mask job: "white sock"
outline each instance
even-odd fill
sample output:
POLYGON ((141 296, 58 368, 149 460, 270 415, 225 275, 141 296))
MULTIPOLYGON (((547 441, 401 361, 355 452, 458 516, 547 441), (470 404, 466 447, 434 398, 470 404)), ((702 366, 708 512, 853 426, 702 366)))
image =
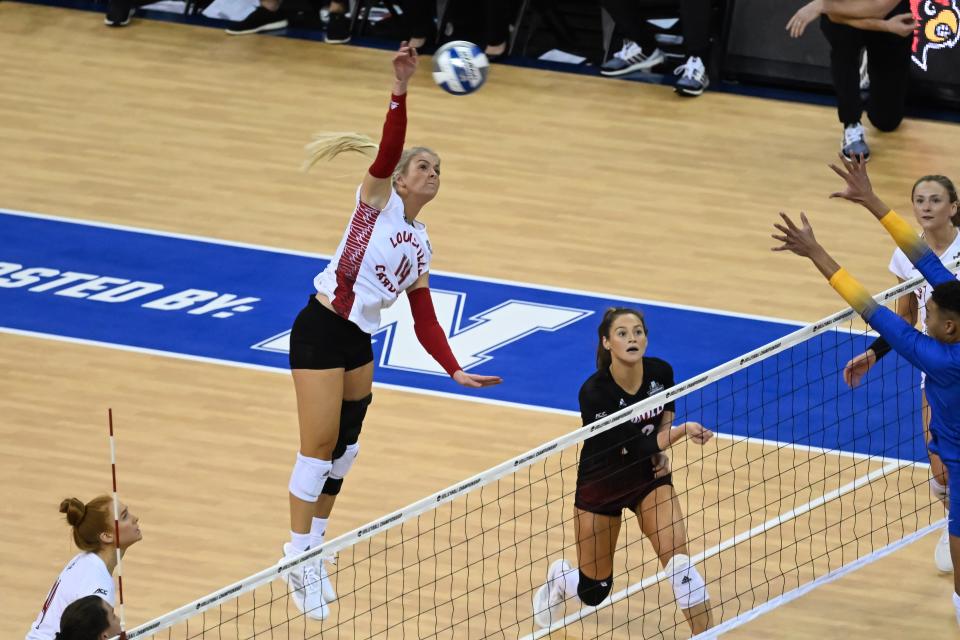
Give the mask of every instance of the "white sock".
POLYGON ((291 542, 290 549, 292 553, 291 555, 296 555, 305 551, 310 547, 310 534, 302 534, 292 531, 291 532, 291 542))
POLYGON ((311 528, 309 536, 309 546, 313 549, 317 548, 324 543, 327 526, 328 522, 328 518, 322 518, 314 517, 312 519, 311 528))
POLYGON ((960 626, 960 596, 955 591, 953 594, 953 602, 958 623, 960 626))

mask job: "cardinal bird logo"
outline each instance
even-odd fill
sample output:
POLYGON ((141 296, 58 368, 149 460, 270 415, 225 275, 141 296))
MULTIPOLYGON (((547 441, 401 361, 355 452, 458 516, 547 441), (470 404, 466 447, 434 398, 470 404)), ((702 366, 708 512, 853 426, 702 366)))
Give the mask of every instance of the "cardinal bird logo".
POLYGON ((928 57, 931 51, 942 49, 952 49, 960 40, 960 9, 958 9, 957 0, 910 0, 911 11, 918 25, 914 32, 912 46, 912 60, 920 68, 926 72, 928 57))

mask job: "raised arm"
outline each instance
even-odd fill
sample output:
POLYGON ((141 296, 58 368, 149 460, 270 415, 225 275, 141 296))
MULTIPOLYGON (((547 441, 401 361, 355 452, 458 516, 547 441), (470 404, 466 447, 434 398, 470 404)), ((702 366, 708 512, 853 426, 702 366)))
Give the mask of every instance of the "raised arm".
POLYGON ((782 234, 772 234, 773 238, 781 242, 783 246, 773 247, 772 251, 787 251, 809 258, 830 284, 845 301, 886 339, 892 348, 922 371, 934 375, 949 366, 951 358, 947 346, 921 333, 892 311, 877 304, 862 285, 850 274, 838 264, 816 240, 811 226, 805 215, 801 213, 802 226, 798 227, 786 214, 780 213, 784 223, 773 225, 782 234))
POLYGON ((956 277, 945 267, 922 238, 917 234, 901 216, 887 206, 874 192, 866 170, 866 162, 861 158, 849 160, 840 154, 843 169, 832 163, 830 168, 845 180, 846 186, 845 190, 832 193, 831 198, 840 198, 860 204, 870 211, 884 227, 908 258, 933 287, 952 280, 956 277))
POLYGON ((403 152, 407 122, 406 105, 407 83, 417 69, 417 52, 404 41, 393 58, 393 64, 395 76, 389 108, 385 120, 377 155, 362 182, 360 195, 361 201, 373 208, 380 210, 386 205, 390 198, 392 187, 392 176, 403 152))
MULTIPOLYGON (((873 366, 891 350, 890 344, 883 336, 879 336, 868 346, 865 352, 849 360, 845 366, 843 373, 844 380, 849 387, 856 387, 869 370, 873 366)), ((918 317, 918 308, 916 296, 908 294, 902 296, 896 300, 896 313, 913 328, 916 324, 918 317)), ((906 281, 898 276, 897 281, 901 284, 906 281)))

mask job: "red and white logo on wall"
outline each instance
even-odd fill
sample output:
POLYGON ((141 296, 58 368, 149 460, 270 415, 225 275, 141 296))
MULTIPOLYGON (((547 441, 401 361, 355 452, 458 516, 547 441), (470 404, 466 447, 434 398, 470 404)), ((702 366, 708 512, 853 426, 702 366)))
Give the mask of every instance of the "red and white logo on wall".
POLYGON ((912 47, 912 60, 921 70, 927 71, 928 57, 932 51, 943 49, 951 49, 955 47, 960 39, 960 9, 958 9, 957 0, 910 0, 911 11, 918 25, 914 32, 912 47))

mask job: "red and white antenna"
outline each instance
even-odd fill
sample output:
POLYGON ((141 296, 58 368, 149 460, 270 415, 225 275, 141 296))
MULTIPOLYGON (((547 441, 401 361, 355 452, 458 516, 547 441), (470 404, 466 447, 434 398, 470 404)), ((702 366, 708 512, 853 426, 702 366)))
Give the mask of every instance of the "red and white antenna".
POLYGON ((120 640, 126 640, 126 628, 124 607, 122 573, 122 556, 119 544, 119 504, 117 486, 116 457, 112 412, 112 408, 108 408, 108 416, 110 449, 113 498, 114 524, 114 543, 116 554, 116 569, 118 581, 120 632, 119 636, 120 640))

